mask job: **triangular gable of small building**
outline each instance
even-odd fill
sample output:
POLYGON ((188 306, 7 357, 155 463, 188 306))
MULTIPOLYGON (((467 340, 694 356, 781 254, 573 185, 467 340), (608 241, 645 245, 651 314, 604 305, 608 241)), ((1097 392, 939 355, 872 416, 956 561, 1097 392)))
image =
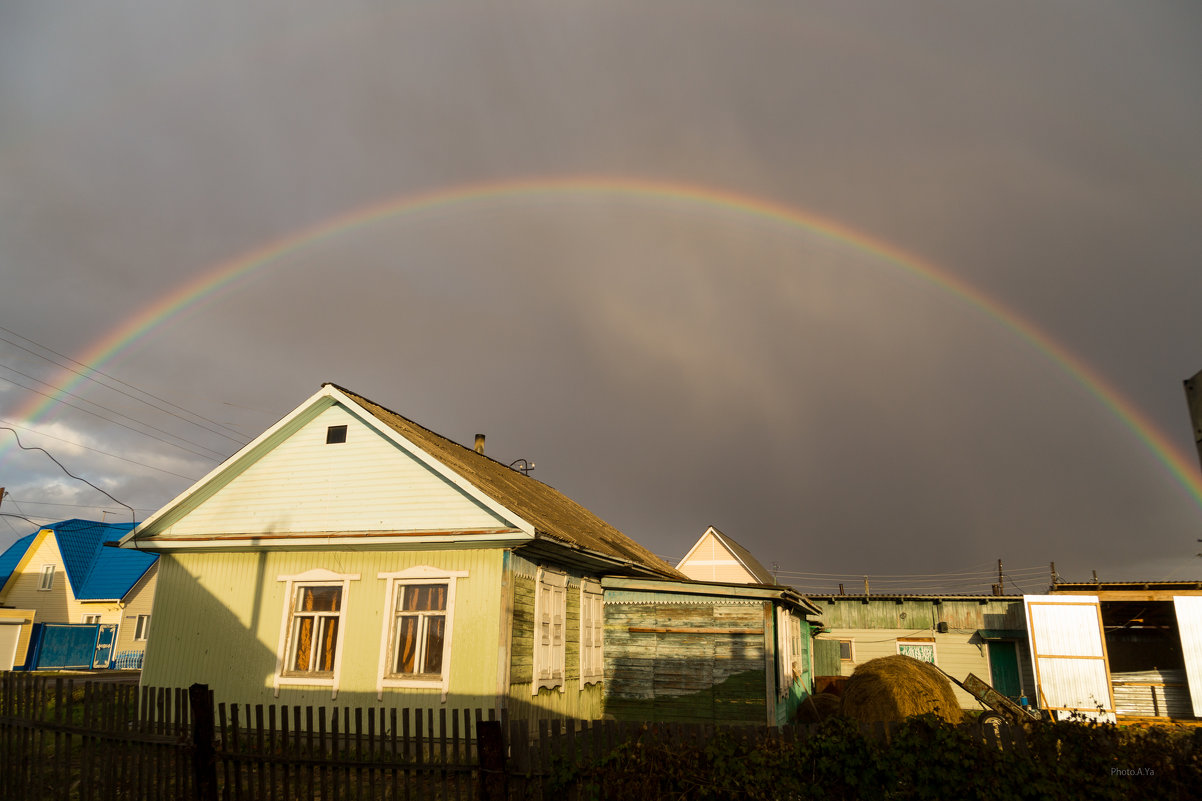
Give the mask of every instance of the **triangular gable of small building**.
POLYGON ((406 538, 453 533, 460 535, 532 536, 532 527, 375 418, 337 388, 327 385, 308 401, 144 523, 125 544, 180 543, 271 544, 272 540, 317 536, 406 538), (345 425, 345 439, 336 432, 345 425))
POLYGON ((776 584, 773 575, 746 549, 711 525, 702 535, 690 551, 677 566, 678 570, 693 579, 703 581, 738 582, 771 585, 776 584))

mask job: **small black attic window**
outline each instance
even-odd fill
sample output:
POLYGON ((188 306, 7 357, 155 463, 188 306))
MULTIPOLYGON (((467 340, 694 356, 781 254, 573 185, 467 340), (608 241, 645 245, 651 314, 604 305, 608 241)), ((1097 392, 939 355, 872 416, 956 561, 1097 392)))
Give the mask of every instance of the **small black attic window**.
POLYGON ((326 444, 332 444, 345 443, 347 438, 347 425, 334 425, 328 427, 327 431, 326 444))

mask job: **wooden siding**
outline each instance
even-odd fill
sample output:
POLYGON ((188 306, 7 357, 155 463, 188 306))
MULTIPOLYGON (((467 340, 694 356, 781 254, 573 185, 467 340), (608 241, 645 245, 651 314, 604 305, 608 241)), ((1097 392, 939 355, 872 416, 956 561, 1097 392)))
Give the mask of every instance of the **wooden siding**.
POLYGON ((248 533, 252 534, 339 531, 425 531, 486 529, 507 526, 506 522, 339 405, 322 412, 251 465, 226 485, 160 533, 172 536, 248 533), (330 425, 348 425, 347 441, 339 444, 326 444, 326 432, 330 425))
POLYGON ((937 602, 931 599, 911 598, 906 599, 846 597, 835 596, 837 600, 818 598, 813 601, 819 606, 822 623, 828 629, 860 629, 889 628, 934 630, 940 622, 946 623, 949 629, 996 630, 1023 630, 1026 626, 1022 598, 974 599, 943 599, 937 602))
POLYGON ((582 575, 569 572, 565 597, 565 674, 562 688, 543 688, 533 694, 533 663, 535 635, 535 597, 537 565, 521 557, 511 556, 511 579, 513 585, 512 624, 509 653, 510 665, 510 682, 507 703, 511 717, 534 720, 564 717, 592 720, 601 718, 603 688, 600 682, 582 686, 580 682, 580 591, 582 575))
POLYGON ((124 607, 120 611, 120 624, 113 650, 114 656, 123 653, 144 651, 146 641, 135 640, 137 617, 141 615, 152 615, 155 589, 157 582, 158 563, 155 563, 135 585, 125 599, 124 607))
POLYGON ((37 535, 6 585, 6 591, 2 601, 7 606, 34 609, 38 611, 38 622, 79 623, 80 619, 71 615, 78 610, 54 533, 45 530, 37 535), (39 590, 43 565, 54 565, 55 569, 52 587, 49 591, 39 590))
POLYGON ((611 603, 607 592, 605 631, 605 715, 626 720, 729 722, 765 723, 767 712, 766 682, 765 617, 764 604, 715 604, 712 598, 689 604, 611 603))
POLYGON ((707 532, 677 569, 691 579, 702 581, 733 583, 756 583, 756 579, 718 539, 711 532, 707 532))
POLYGON ((445 706, 495 707, 499 630, 498 601, 501 585, 502 552, 496 548, 412 552, 378 551, 352 552, 332 551, 164 554, 160 559, 159 585, 142 677, 144 685, 185 687, 197 681, 209 684, 221 698, 231 702, 355 706, 442 706, 438 689, 385 688, 381 702, 376 690, 387 582, 376 575, 426 565, 442 570, 467 572, 467 576, 457 580, 450 659, 450 690, 445 706), (337 699, 328 687, 281 687, 277 701, 272 688, 285 604, 285 584, 276 577, 300 574, 315 568, 361 576, 349 584, 344 630, 339 634, 343 651, 337 699))

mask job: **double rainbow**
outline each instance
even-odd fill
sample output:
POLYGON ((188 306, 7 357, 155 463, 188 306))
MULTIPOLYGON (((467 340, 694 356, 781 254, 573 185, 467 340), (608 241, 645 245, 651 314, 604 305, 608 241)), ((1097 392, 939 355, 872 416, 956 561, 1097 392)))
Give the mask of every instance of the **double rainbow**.
MULTIPOLYGON (((723 211, 799 228, 827 240, 849 246, 909 273, 986 314, 1039 351, 1114 414, 1154 455, 1198 506, 1202 508, 1202 481, 1191 456, 1187 456, 1136 406, 1092 368, 1025 318, 962 280, 909 253, 839 223, 781 203, 712 187, 620 177, 592 176, 563 176, 476 183, 390 198, 358 208, 295 232, 207 269, 144 308, 86 350, 77 360, 96 370, 153 329, 255 271, 310 246, 401 215, 488 200, 539 197, 599 196, 626 197, 723 211)), ((55 385, 58 389, 49 400, 34 401, 16 413, 16 419, 34 423, 46 415, 62 396, 84 380, 85 375, 64 371, 55 385)), ((12 445, 0 446, 0 455, 12 445)))

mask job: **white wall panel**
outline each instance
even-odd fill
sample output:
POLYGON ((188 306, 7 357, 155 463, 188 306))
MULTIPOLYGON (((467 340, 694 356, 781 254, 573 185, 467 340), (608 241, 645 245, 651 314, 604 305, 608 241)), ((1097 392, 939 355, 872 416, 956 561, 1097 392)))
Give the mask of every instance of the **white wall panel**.
POLYGON ((1202 718, 1202 596, 1175 596, 1173 600, 1175 609, 1185 665, 1185 671, 1194 715, 1202 718))
POLYGON ((1072 595, 1047 595, 1043 596, 1023 596, 1040 706, 1059 712, 1062 717, 1077 713, 1096 719, 1114 721, 1115 717, 1098 598, 1094 596, 1072 595))
POLYGON ((173 536, 228 534, 280 534, 334 531, 427 531, 484 529, 505 526, 504 522, 397 445, 337 405, 326 410, 163 533, 173 536), (348 437, 344 443, 326 444, 327 428, 333 425, 348 425, 348 437))

